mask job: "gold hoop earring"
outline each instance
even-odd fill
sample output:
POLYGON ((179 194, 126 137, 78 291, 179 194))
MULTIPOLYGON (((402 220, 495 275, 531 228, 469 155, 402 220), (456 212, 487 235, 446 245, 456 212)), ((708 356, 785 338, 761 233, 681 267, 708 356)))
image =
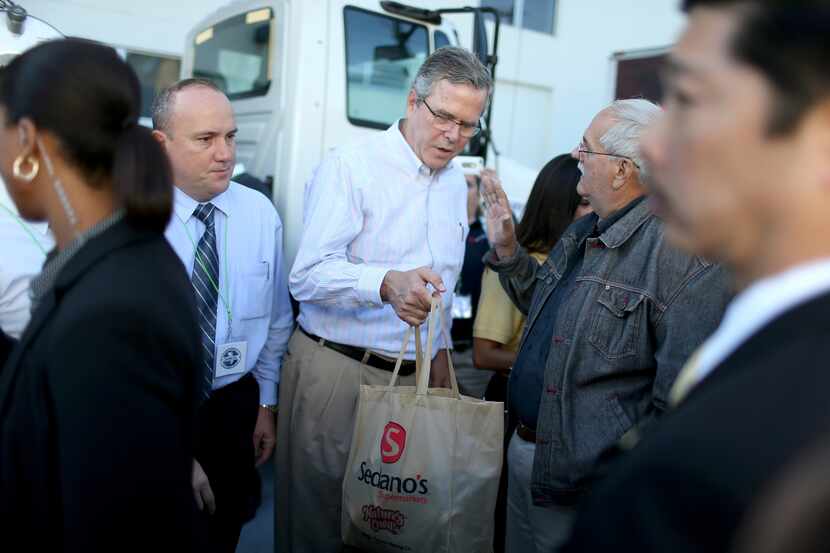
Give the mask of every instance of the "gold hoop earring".
POLYGON ((13 164, 13 173, 14 177, 29 183, 37 176, 39 169, 39 161, 34 156, 28 156, 24 157, 21 153, 15 160, 13 164), (28 163, 31 167, 30 171, 26 173, 22 172, 21 168, 24 162, 28 163))

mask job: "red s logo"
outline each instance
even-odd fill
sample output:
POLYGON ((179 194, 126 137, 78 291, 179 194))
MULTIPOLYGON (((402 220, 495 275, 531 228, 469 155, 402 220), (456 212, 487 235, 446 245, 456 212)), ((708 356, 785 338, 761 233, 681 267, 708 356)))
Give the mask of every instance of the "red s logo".
POLYGON ((385 427, 381 438, 380 447, 382 462, 387 464, 391 464, 397 462, 403 454, 406 440, 406 430, 400 424, 390 421, 385 427))

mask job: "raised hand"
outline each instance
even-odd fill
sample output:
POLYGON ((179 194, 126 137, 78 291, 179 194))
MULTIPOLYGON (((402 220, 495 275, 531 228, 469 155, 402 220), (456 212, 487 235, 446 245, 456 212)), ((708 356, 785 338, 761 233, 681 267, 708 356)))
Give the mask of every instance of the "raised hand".
POLYGON ((488 240, 496 252, 499 258, 509 258, 513 256, 518 248, 512 214, 506 194, 500 184, 500 180, 493 169, 483 169, 481 175, 481 188, 484 201, 484 209, 486 217, 486 227, 488 240))

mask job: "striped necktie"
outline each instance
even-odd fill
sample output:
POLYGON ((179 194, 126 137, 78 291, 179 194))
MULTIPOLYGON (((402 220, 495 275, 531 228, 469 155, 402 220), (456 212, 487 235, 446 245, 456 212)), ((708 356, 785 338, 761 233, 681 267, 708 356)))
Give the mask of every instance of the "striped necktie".
POLYGON ((202 343, 204 348, 203 355, 204 367, 203 376, 202 399, 207 399, 211 393, 214 376, 215 343, 218 297, 219 264, 217 251, 214 218, 215 205, 209 203, 199 204, 194 213, 195 217, 204 223, 205 230, 197 246, 191 279, 196 295, 196 299, 202 343))

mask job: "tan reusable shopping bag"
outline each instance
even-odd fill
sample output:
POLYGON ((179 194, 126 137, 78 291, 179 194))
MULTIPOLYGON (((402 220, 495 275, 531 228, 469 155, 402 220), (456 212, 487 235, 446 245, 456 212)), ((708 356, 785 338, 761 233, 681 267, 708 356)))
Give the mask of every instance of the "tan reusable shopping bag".
POLYGON ((343 486, 342 535, 345 543, 371 552, 457 552, 472 553, 492 551, 493 520, 502 460, 503 434, 503 403, 483 401, 460 395, 451 358, 449 364, 452 389, 429 388, 431 350, 436 318, 443 333, 440 300, 434 300, 429 319, 426 356, 421 356, 419 327, 415 329, 417 357, 416 386, 395 386, 400 363, 412 330, 407 329, 395 371, 388 386, 361 386, 356 423, 343 486))

